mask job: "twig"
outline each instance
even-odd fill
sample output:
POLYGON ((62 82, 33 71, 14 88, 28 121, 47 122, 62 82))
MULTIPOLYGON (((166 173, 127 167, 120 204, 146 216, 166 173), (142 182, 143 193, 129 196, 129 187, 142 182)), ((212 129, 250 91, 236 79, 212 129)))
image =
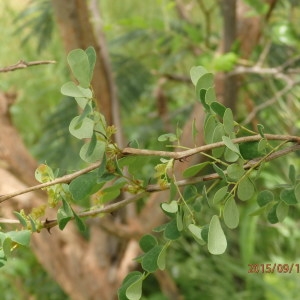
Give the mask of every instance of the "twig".
MULTIPOLYGON (((99 215, 99 214, 110 213, 120 209, 126 206, 130 203, 135 202, 140 199, 149 194, 147 193, 149 192, 142 192, 138 194, 125 199, 98 209, 96 209, 89 211, 83 212, 76 214, 80 217, 91 217, 99 215)), ((49 229, 57 225, 57 220, 46 220, 44 223, 44 228, 49 229)))
MULTIPOLYGON (((225 146, 225 142, 219 142, 211 144, 202 146, 187 150, 176 152, 161 151, 144 149, 129 148, 129 147, 123 149, 122 156, 132 155, 151 156, 155 156, 173 158, 177 160, 181 160, 196 154, 203 152, 209 151, 213 149, 225 146)), ((69 174, 48 182, 39 184, 16 192, 0 196, 0 203, 1 203, 11 198, 30 192, 42 189, 56 184, 65 183, 69 183, 74 179, 99 167, 102 162, 98 162, 88 167, 73 173, 69 174)), ((268 140, 274 140, 292 142, 300 144, 300 137, 287 135, 281 135, 265 134, 264 138, 268 140)), ((253 142, 261 140, 263 138, 259 135, 252 135, 254 136, 249 136, 237 138, 231 141, 236 144, 247 142, 253 142)))
POLYGON ((256 106, 248 115, 246 119, 242 122, 242 125, 248 124, 256 115, 258 112, 272 105, 278 101, 278 99, 282 97, 287 93, 296 85, 300 83, 300 80, 295 80, 297 81, 293 81, 275 94, 273 97, 265 102, 261 103, 261 104, 256 106))
MULTIPOLYGON (((173 158, 177 160, 181 160, 198 153, 205 152, 220 147, 225 146, 225 142, 219 142, 211 144, 202 146, 187 150, 175 152, 161 151, 151 150, 145 149, 127 148, 123 149, 122 154, 125 155, 131 155, 152 156, 156 156, 173 158)), ((293 142, 300 143, 300 137, 294 136, 285 135, 281 135, 265 134, 264 138, 268 140, 273 140, 293 142)), ((236 144, 240 143, 249 142, 259 141, 262 137, 259 135, 252 135, 254 136, 249 136, 237 138, 231 141, 236 144)))
MULTIPOLYGON (((137 194, 122 200, 97 209, 95 209, 88 211, 76 213, 80 217, 91 217, 96 216, 100 214, 111 213, 124 207, 130 203, 135 202, 151 193, 155 192, 159 192, 170 188, 169 184, 163 187, 163 189, 160 185, 157 184, 153 185, 148 185, 143 192, 137 194)), ((209 181, 220 178, 219 174, 215 173, 203 176, 199 176, 187 179, 176 181, 176 186, 181 187, 206 181, 209 181)), ((300 145, 298 144, 275 152, 265 158, 263 162, 268 162, 293 152, 300 150, 300 145)), ((257 164, 262 158, 257 158, 247 162, 243 167, 245 170, 249 169, 257 164)), ((43 228, 50 229, 58 224, 56 220, 46 220, 43 224, 43 228)), ((0 223, 19 223, 17 220, 7 219, 0 218, 0 223)), ((224 175, 228 172, 224 171, 224 175)))
POLYGON ((267 56, 270 50, 272 44, 271 41, 268 41, 260 55, 256 64, 256 66, 261 67, 266 59, 267 56))
POLYGON ((100 166, 101 162, 98 162, 86 168, 80 170, 71 174, 66 175, 51 181, 33 186, 19 191, 5 195, 0 196, 0 203, 1 203, 11 198, 27 193, 38 190, 40 190, 47 187, 62 183, 68 183, 72 181, 74 179, 78 177, 95 169, 100 166))
POLYGON ((19 69, 23 69, 28 67, 40 65, 47 64, 52 64, 56 63, 56 61, 50 60, 36 61, 28 62, 21 60, 19 62, 13 65, 2 68, 0 68, 0 73, 3 72, 9 72, 14 71, 19 69))

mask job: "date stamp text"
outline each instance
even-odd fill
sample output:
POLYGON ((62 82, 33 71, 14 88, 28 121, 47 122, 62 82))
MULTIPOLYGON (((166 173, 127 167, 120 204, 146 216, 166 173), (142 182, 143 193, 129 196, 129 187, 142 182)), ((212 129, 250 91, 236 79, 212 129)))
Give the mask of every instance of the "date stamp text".
POLYGON ((294 272, 295 273, 299 273, 300 271, 300 264, 298 263, 283 264, 271 263, 267 263, 263 264, 248 264, 248 273, 290 273, 294 272))

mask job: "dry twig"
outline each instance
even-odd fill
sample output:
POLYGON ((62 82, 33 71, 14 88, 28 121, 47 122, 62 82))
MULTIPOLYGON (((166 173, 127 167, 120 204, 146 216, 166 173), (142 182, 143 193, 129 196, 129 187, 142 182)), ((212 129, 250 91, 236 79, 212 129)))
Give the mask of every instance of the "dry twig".
POLYGON ((1 68, 0 69, 0 73, 15 71, 15 70, 22 69, 33 66, 41 65, 46 64, 52 64, 56 63, 56 61, 50 60, 36 61, 28 62, 21 60, 19 62, 13 65, 1 68))

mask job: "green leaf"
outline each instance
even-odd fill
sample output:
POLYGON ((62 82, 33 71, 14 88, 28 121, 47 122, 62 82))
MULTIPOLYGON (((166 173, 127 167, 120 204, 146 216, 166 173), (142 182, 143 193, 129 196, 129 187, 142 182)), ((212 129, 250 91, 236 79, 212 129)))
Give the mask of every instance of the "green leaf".
POLYGON ((36 180, 42 183, 44 183, 53 180, 55 178, 52 170, 49 166, 45 164, 40 164, 42 165, 39 165, 35 172, 35 176, 36 180))
POLYGON ((61 88, 61 92, 63 95, 72 97, 77 98, 86 98, 91 99, 93 96, 92 91, 88 88, 83 88, 79 86, 78 86, 73 82, 70 81, 70 82, 65 83, 61 88))
POLYGON ((69 186, 69 190, 75 202, 83 199, 90 195, 92 192, 94 187, 97 183, 97 173, 93 172, 92 172, 81 175, 70 182, 69 186))
POLYGON ((62 207, 59 208, 57 214, 57 219, 60 230, 63 230, 67 224, 73 217, 73 212, 68 202, 64 199, 62 199, 62 207))
POLYGON ((166 266, 166 259, 167 249, 168 247, 166 243, 163 248, 158 257, 157 262, 158 268, 161 270, 165 270, 166 266))
POLYGON ((274 200, 274 196, 272 192, 268 190, 264 190, 264 191, 259 192, 257 196, 257 202, 260 207, 262 207, 266 205, 274 200))
POLYGON ((70 133, 78 139, 91 138, 93 134, 94 121, 89 118, 85 118, 80 122, 78 122, 80 118, 80 116, 75 116, 70 123, 69 128, 70 133))
POLYGON ((298 202, 295 195, 294 189, 283 189, 282 191, 281 189, 280 195, 280 199, 284 201, 287 205, 291 205, 299 203, 298 202))
POLYGON ((163 203, 162 202, 161 207, 165 212, 173 214, 177 212, 178 210, 178 205, 177 201, 173 200, 169 203, 163 203))
POLYGON ((86 229, 85 223, 83 221, 74 211, 72 208, 73 216, 74 214, 74 219, 78 228, 81 232, 84 232, 86 229))
POLYGON ((194 224, 190 224, 188 227, 189 230, 192 234, 195 240, 201 245, 205 245, 206 243, 203 239, 201 234, 202 232, 202 228, 194 224))
POLYGON ((224 200, 227 194, 228 188, 228 186, 223 186, 225 187, 220 188, 215 194, 213 198, 213 204, 217 204, 223 200, 224 200))
POLYGON ((193 84, 196 86, 197 83, 200 77, 201 77, 205 74, 209 72, 203 67, 201 66, 195 66, 191 68, 190 72, 190 76, 193 84))
POLYGON ((90 84, 90 64, 89 59, 87 54, 84 50, 80 49, 75 49, 71 51, 70 51, 67 57, 67 60, 70 67, 74 76, 78 81, 80 85, 84 88, 88 88, 90 84))
POLYGON ((5 237, 2 241, 2 249, 4 253, 5 256, 8 257, 11 255, 12 248, 13 246, 12 241, 9 237, 5 237))
POLYGON ((257 209, 253 211, 248 215, 252 216, 256 216, 261 215, 267 211, 268 211, 269 206, 272 206, 272 204, 268 205, 265 206, 261 207, 260 207, 257 209))
POLYGON ((84 111, 80 114, 79 118, 80 117, 77 122, 79 125, 80 123, 83 119, 87 118, 90 113, 91 113, 93 109, 91 104, 89 100, 84 107, 83 110, 84 111))
POLYGON ((9 237, 11 240, 12 241, 20 245, 27 246, 29 246, 30 242, 31 232, 30 230, 23 230, 21 231, 12 231, 5 233, 6 237, 9 237))
POLYGON ((170 141, 168 142, 173 142, 178 140, 176 135, 173 133, 165 133, 167 134, 163 134, 158 137, 158 141, 161 142, 170 141))
POLYGON ((289 210, 289 206, 283 201, 280 201, 278 205, 277 206, 276 211, 276 215, 279 221, 279 222, 283 222, 285 218, 288 214, 289 210))
POLYGON ((86 98, 79 97, 75 97, 75 99, 78 105, 81 109, 84 109, 86 106, 91 100, 86 98))
POLYGON ((240 154, 239 147, 236 143, 235 145, 230 138, 226 136, 223 136, 222 139, 226 147, 232 151, 238 154, 239 156, 240 154))
POLYGON ((257 126, 259 133, 260 134, 263 139, 264 137, 264 126, 262 124, 258 124, 257 126))
POLYGON ((223 118, 224 114, 226 110, 226 107, 220 103, 215 101, 213 102, 212 102, 210 106, 213 111, 220 117, 223 118))
POLYGON ((158 258, 160 254, 163 249, 163 246, 159 245, 157 245, 154 247, 143 256, 141 264, 143 269, 148 272, 150 273, 155 272, 158 268, 158 263, 157 265, 158 258))
POLYGON ((224 253, 227 247, 227 241, 220 223, 218 215, 214 215, 211 220, 209 225, 208 236, 208 250, 211 254, 215 255, 219 255, 224 253))
POLYGON ((125 278, 122 283, 122 286, 119 288, 118 293, 118 299, 121 300, 128 300, 127 296, 126 295, 126 291, 129 286, 138 280, 139 280, 140 277, 144 275, 142 273, 137 271, 132 271, 134 272, 130 272, 125 278))
POLYGON ((142 294, 142 285, 144 278, 144 277, 142 274, 141 276, 137 278, 134 282, 130 284, 128 288, 126 290, 126 297, 130 300, 138 300, 141 298, 142 294))
POLYGON ((7 259, 3 250, 4 249, 0 249, 0 268, 4 266, 7 260, 7 259))
MULTIPOLYGON (((89 143, 89 146, 86 153, 86 156, 89 157, 92 155, 95 149, 97 142, 97 138, 95 132, 93 132, 93 134, 89 143)), ((104 156, 104 153, 103 154, 104 156)))
POLYGON ((194 211, 196 212, 200 212, 202 208, 202 198, 200 195, 198 198, 197 196, 194 202, 192 205, 194 211))
POLYGON ((247 177, 245 177, 239 182, 237 190, 237 195, 240 200, 245 201, 251 199, 255 193, 255 188, 253 182, 247 177))
POLYGON ((196 144, 196 142, 197 136, 199 132, 196 125, 196 120, 194 117, 192 125, 192 135, 194 144, 196 144))
POLYGON ((226 146, 224 153, 224 157, 225 161, 230 162, 236 162, 240 157, 238 153, 234 152, 228 148, 226 146))
POLYGON ((226 181, 227 179, 225 174, 223 170, 214 163, 213 162, 213 167, 216 172, 220 177, 221 178, 225 180, 226 181))
POLYGON ((106 166, 107 162, 106 158, 106 154, 104 152, 103 158, 99 167, 97 171, 97 177, 100 178, 103 176, 106 171, 106 166))
POLYGON ((174 199, 177 193, 177 187, 175 183, 174 184, 174 180, 171 180, 170 183, 169 192, 170 190, 169 195, 169 199, 171 202, 173 198, 174 199))
POLYGON ((295 193, 296 200, 299 202, 300 202, 300 183, 298 183, 295 187, 294 193, 295 193))
POLYGON ((291 164, 289 167, 289 178, 293 185, 294 184, 296 183, 296 171, 295 166, 291 164))
POLYGON ((238 58, 237 54, 236 54, 233 52, 228 52, 226 53, 215 57, 212 63, 215 71, 223 71, 228 72, 232 70, 237 62, 238 58))
POLYGON ((277 204, 273 206, 269 212, 267 216, 268 221, 272 224, 275 224, 279 222, 276 211, 277 211, 278 204, 277 204))
POLYGON ((258 150, 258 148, 259 142, 244 142, 246 143, 241 143, 239 146, 240 152, 242 156, 245 160, 249 160, 261 156, 261 154, 258 150))
POLYGON ((177 225, 176 219, 172 219, 167 225, 164 231, 164 236, 166 239, 173 240, 177 240, 181 235, 180 231, 178 230, 177 225))
POLYGON ((206 112, 209 112, 210 109, 208 103, 207 105, 205 98, 206 100, 206 96, 207 90, 205 89, 201 89, 198 91, 196 91, 197 95, 199 95, 199 97, 200 101, 203 106, 203 107, 206 112))
POLYGON ((96 52, 94 48, 90 46, 91 47, 88 47, 85 51, 87 55, 89 63, 90 71, 89 77, 89 81, 91 82, 93 77, 93 73, 96 61, 96 52))
POLYGON ((199 78, 196 84, 196 90, 197 96, 202 88, 206 90, 214 86, 214 77, 212 73, 205 73, 199 78))
POLYGON ((267 140, 263 139, 261 139, 258 143, 257 150, 259 155, 262 155, 266 153, 267 148, 268 144, 267 140))
POLYGON ((215 90, 213 87, 211 87, 207 89, 205 96, 205 101, 209 106, 212 102, 216 101, 216 97, 215 90))
POLYGON ((208 240, 209 224, 202 226, 201 235, 202 238, 207 244, 208 240))
POLYGON ((243 167, 236 163, 232 164, 227 167, 227 174, 230 179, 234 181, 238 181, 245 173, 245 169, 244 171, 243 167))
POLYGON ((34 221, 30 215, 29 214, 29 219, 31 227, 31 231, 34 232, 38 231, 37 230, 35 221, 34 221))
POLYGON ((180 205, 179 208, 179 209, 176 215, 176 223, 178 231, 181 232, 184 228, 184 211, 180 205))
POLYGON ((206 190, 206 186, 204 185, 202 190, 202 194, 203 198, 206 202, 208 205, 209 207, 210 205, 208 198, 207 191, 206 190))
MULTIPOLYGON (((215 127, 213 134, 212 141, 213 143, 222 141, 222 135, 223 137, 225 133, 224 129, 224 125, 220 123, 215 127)), ((223 155, 225 147, 218 147, 220 148, 216 148, 212 149, 212 154, 215 158, 219 158, 223 155)))
POLYGON ((14 214, 18 219, 22 226, 26 228, 27 227, 27 223, 25 218, 18 212, 14 212, 14 214))
POLYGON ((216 127, 218 123, 216 121, 214 116, 213 115, 209 115, 206 119, 205 121, 204 128, 204 138, 206 143, 209 144, 213 142, 213 134, 216 127))
POLYGON ((165 223, 165 224, 160 225, 156 227, 153 229, 151 230, 154 232, 163 232, 166 228, 168 224, 169 223, 165 223))
POLYGON ((120 191, 121 189, 127 182, 125 178, 120 178, 116 181, 115 181, 113 185, 102 190, 101 192, 101 196, 99 202, 102 204, 107 203, 107 202, 115 199, 120 195, 121 191, 120 191))
POLYGON ((204 168, 208 165, 210 165, 210 162, 205 162, 195 165, 192 166, 184 170, 183 175, 184 178, 186 178, 194 176, 198 173, 204 168))
POLYGON ((79 154, 80 154, 81 159, 85 161, 86 162, 91 163, 102 160, 106 146, 106 143, 101 141, 97 141, 93 151, 91 154, 89 153, 90 145, 91 141, 82 146, 82 147, 79 154))
MULTIPOLYGON (((117 198, 121 193, 120 189, 121 189, 122 186, 119 186, 114 184, 114 185, 103 190, 102 193, 100 200, 100 203, 103 204, 104 204, 117 198)), ((124 184, 122 185, 125 185, 125 181, 124 184)))
POLYGON ((112 180, 113 179, 117 177, 113 174, 109 173, 104 173, 102 176, 97 178, 97 184, 101 185, 100 188, 107 182, 112 180))
POLYGON ((140 247, 144 253, 149 251, 157 245, 158 245, 157 239, 152 235, 148 234, 143 236, 142 237, 139 242, 140 247))
POLYGON ((191 200, 198 196, 198 191, 195 185, 188 185, 184 187, 183 194, 183 198, 184 198, 186 202, 191 200))
POLYGON ((227 108, 224 113, 223 118, 224 129, 226 133, 230 136, 233 132, 234 134, 234 122, 232 110, 229 108, 227 108))
POLYGON ((224 207, 223 214, 224 222, 228 228, 233 229, 237 227, 239 223, 239 211, 235 201, 233 197, 230 197, 226 202, 224 207))

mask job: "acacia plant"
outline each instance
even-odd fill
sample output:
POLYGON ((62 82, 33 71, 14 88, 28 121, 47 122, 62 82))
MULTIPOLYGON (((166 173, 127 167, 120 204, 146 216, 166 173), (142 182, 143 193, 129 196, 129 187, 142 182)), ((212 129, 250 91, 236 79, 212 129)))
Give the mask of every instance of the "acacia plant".
MULTIPOLYGON (((68 129, 75 138, 85 141, 79 153, 80 158, 90 166, 62 177, 46 163, 37 168, 35 175, 40 184, 6 195, 0 195, 0 203, 7 201, 15 196, 37 190, 47 190, 48 202, 26 214, 24 210, 15 213, 17 220, 7 220, 16 224, 16 230, 0 232, 0 266, 4 265, 13 250, 20 245, 29 245, 31 234, 36 234, 45 229, 49 231, 55 226, 63 230, 69 221, 74 220, 81 231, 85 229, 85 219, 89 217, 101 218, 133 202, 146 198, 150 193, 169 190, 169 198, 160 206, 169 221, 142 237, 139 242, 143 254, 135 259, 141 264, 142 272, 135 271, 128 274, 118 292, 119 299, 140 299, 142 295, 142 283, 147 276, 159 269, 163 271, 166 267, 168 247, 183 235, 191 236, 199 246, 206 247, 211 254, 220 255, 226 251, 227 241, 223 228, 234 229, 239 226, 239 204, 257 197, 257 210, 253 211, 252 215, 265 215, 271 224, 283 221, 290 209, 300 201, 300 180, 293 165, 289 166, 289 182, 283 186, 277 186, 270 190, 257 190, 256 181, 269 162, 300 149, 300 137, 287 135, 277 135, 265 133, 263 124, 257 125, 257 132, 249 129, 234 120, 232 110, 217 101, 214 88, 214 76, 201 66, 193 67, 190 72, 191 80, 195 87, 196 98, 202 105, 205 111, 204 129, 205 145, 199 147, 187 148, 181 144, 180 129, 173 133, 166 133, 158 137, 158 141, 169 144, 165 151, 138 148, 138 143, 132 142, 127 148, 120 148, 113 138, 118 128, 107 124, 105 119, 97 107, 91 87, 91 81, 96 60, 94 48, 90 47, 85 50, 78 49, 70 51, 67 60, 76 82, 67 82, 61 88, 61 94, 74 98, 79 108, 80 114, 72 119, 68 129), (154 176, 145 179, 138 176, 141 165, 136 163, 137 156, 155 156, 160 158, 160 162, 154 167, 154 176), (202 162, 189 167, 184 170, 181 178, 177 178, 174 171, 174 166, 194 155, 203 156, 202 162), (92 200, 84 211, 77 208, 83 199, 88 199, 92 196, 92 200), (56 219, 48 219, 46 211, 55 208, 57 213, 56 219), (210 214, 210 222, 203 215, 204 210, 210 214), (201 175, 203 168, 208 175, 201 175)), ((191 139, 196 140, 197 131, 194 123, 191 129, 191 139)))

